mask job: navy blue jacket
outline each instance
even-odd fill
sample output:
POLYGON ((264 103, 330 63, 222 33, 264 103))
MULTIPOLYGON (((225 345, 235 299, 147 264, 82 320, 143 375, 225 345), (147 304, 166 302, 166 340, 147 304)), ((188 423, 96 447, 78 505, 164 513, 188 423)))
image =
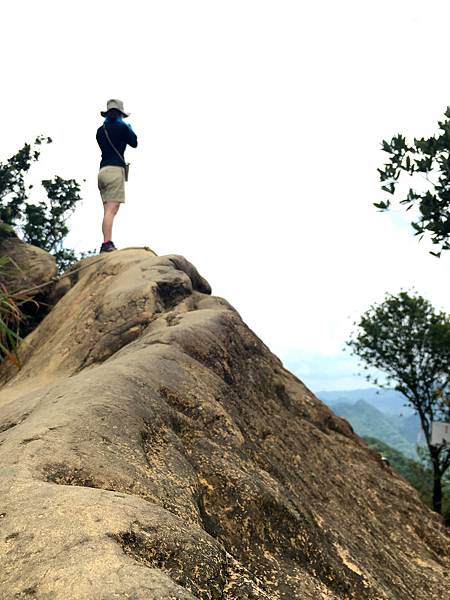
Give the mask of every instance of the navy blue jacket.
MULTIPOLYGON (((120 154, 123 156, 127 145, 136 148, 138 144, 137 137, 130 125, 125 122, 121 119, 111 120, 106 118, 105 123, 110 139, 120 154)), ((102 154, 100 167, 109 166, 124 166, 124 163, 113 149, 106 136, 102 125, 97 131, 96 138, 102 154)))

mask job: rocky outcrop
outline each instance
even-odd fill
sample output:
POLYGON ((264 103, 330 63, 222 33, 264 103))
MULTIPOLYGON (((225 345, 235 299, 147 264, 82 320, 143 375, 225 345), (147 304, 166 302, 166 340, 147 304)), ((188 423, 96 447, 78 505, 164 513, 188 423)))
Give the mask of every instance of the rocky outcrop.
POLYGON ((8 261, 0 274, 0 283, 4 285, 10 294, 14 294, 18 296, 17 300, 21 302, 21 309, 24 318, 20 327, 22 335, 26 335, 38 324, 53 305, 51 298, 57 271, 55 259, 49 254, 40 248, 27 244, 18 238, 11 228, 0 222, 0 257, 7 257, 8 261))
POLYGON ((412 599, 441 599, 449 596, 449 538, 439 518, 422 505, 415 491, 360 441, 346 421, 334 415, 269 351, 225 300, 210 295, 210 287, 190 263, 180 256, 158 257, 135 248, 81 261, 83 269, 71 275, 70 289, 21 346, 23 369, 16 373, 3 365, 4 384, 0 392, 0 598, 180 600, 412 599))
POLYGON ((0 228, 0 257, 5 256, 10 259, 10 268, 2 274, 2 281, 7 287, 10 293, 15 293, 50 282, 57 274, 57 271, 55 259, 49 254, 40 248, 27 244, 21 240, 14 234, 12 230, 8 229, 0 228))

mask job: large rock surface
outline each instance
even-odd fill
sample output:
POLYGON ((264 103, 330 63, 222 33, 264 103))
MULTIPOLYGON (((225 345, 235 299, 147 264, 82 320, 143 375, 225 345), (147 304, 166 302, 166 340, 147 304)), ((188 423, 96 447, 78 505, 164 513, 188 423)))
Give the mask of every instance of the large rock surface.
POLYGON ((20 335, 23 337, 33 330, 49 311, 55 302, 56 298, 54 292, 55 284, 54 280, 57 275, 57 268, 55 258, 42 249, 26 243, 19 239, 10 227, 4 225, 0 220, 0 258, 6 257, 8 260, 5 266, 1 269, 0 276, 1 289, 5 289, 11 294, 15 296, 15 301, 19 303, 23 318, 19 325, 20 335))
POLYGON ((450 597, 449 538, 439 518, 422 505, 415 491, 361 442, 346 421, 336 416, 293 376, 254 334, 225 300, 210 295, 209 285, 186 260, 179 256, 154 257, 149 251, 123 250, 81 262, 85 269, 71 275, 71 288, 22 345, 23 367, 18 374, 3 366, 4 383, 0 393, 0 595, 1 599, 90 600, 266 600, 371 599, 440 600, 450 597))
MULTIPOLYGON (((8 257, 10 260, 7 271, 2 272, 2 282, 7 286, 9 293, 15 293, 30 289, 51 282, 52 278, 57 275, 57 269, 55 259, 45 251, 37 247, 27 244, 18 238, 12 230, 6 230, 4 225, 0 229, 0 257, 8 257)), ((32 296, 36 295, 37 290, 34 290, 28 294, 32 296)), ((39 288, 45 292, 46 288, 39 288)))

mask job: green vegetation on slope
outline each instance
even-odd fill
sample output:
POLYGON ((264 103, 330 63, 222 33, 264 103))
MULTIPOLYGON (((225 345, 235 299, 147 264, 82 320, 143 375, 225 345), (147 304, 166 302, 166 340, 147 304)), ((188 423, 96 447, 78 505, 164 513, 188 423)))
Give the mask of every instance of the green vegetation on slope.
MULTIPOLYGON (((405 456, 399 451, 391 447, 382 441, 373 437, 366 436, 362 437, 369 447, 377 451, 388 460, 393 469, 408 481, 419 493, 425 504, 432 508, 433 482, 433 474, 431 468, 426 467, 414 460, 405 456)), ((447 524, 450 524, 450 480, 446 480, 443 486, 443 508, 442 512, 447 524)))

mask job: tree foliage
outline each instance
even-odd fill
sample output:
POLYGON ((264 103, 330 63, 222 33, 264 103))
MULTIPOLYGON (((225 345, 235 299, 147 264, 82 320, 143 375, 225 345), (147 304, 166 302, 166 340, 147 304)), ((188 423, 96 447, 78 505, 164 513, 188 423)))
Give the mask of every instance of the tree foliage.
POLYGON ((30 169, 31 165, 39 159, 41 146, 52 142, 51 138, 38 137, 32 145, 27 143, 13 156, 5 162, 0 164, 0 221, 13 227, 24 240, 49 252, 55 257, 59 269, 64 270, 77 259, 74 251, 64 247, 64 239, 68 233, 67 221, 73 212, 80 197, 80 185, 73 179, 64 179, 58 176, 41 182, 46 195, 35 203, 29 202, 29 192, 32 186, 26 184, 26 175, 30 169))
MULTIPOLYGON (((362 361, 366 369, 374 368, 384 373, 387 381, 380 387, 394 387, 403 394, 408 402, 418 413, 424 433, 433 470, 434 483, 433 494, 433 507, 440 513, 442 502, 442 478, 450 465, 450 451, 442 446, 431 445, 431 430, 433 421, 450 422, 450 316, 443 312, 436 312, 428 301, 421 296, 403 291, 396 295, 387 294, 383 302, 373 306, 361 317, 356 330, 347 344, 362 361)), ((367 379, 380 386, 377 378, 369 374, 367 379)))
MULTIPOLYGON (((446 120, 438 122, 439 133, 428 138, 414 139, 413 145, 408 145, 404 136, 400 134, 394 136, 390 142, 383 140, 382 149, 390 156, 383 169, 378 169, 382 190, 391 196, 395 196, 397 191, 401 176, 407 173, 417 184, 426 182, 423 190, 419 186, 411 187, 398 201, 408 210, 414 207, 417 211, 417 218, 411 222, 416 235, 423 236, 426 232, 430 235, 433 243, 439 250, 431 253, 440 257, 442 250, 450 250, 450 106, 445 113, 446 120)), ((388 195, 387 199, 374 205, 383 212, 391 207, 391 199, 388 195)))

